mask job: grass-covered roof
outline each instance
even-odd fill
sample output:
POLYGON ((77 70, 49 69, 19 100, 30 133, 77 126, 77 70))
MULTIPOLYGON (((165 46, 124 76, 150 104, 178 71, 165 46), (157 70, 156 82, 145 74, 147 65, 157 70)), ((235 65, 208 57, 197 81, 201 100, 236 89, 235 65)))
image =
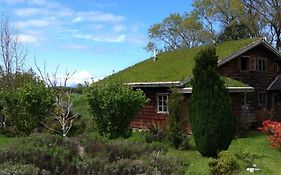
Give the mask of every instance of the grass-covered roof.
MULTIPOLYGON (((159 82, 176 81, 180 81, 192 75, 192 70, 195 64, 194 57, 203 47, 196 47, 192 48, 187 48, 181 49, 174 51, 170 51, 157 54, 157 60, 153 62, 153 59, 148 59, 125 69, 110 76, 111 77, 117 77, 122 81, 127 83, 132 82, 159 82)), ((248 39, 232 41, 228 41, 223 43, 217 44, 216 48, 218 57, 219 60, 223 59, 229 56, 250 44, 259 39, 248 39)), ((231 79, 227 79, 228 84, 232 84, 231 79)), ((239 84, 238 81, 235 81, 234 84, 239 84)))

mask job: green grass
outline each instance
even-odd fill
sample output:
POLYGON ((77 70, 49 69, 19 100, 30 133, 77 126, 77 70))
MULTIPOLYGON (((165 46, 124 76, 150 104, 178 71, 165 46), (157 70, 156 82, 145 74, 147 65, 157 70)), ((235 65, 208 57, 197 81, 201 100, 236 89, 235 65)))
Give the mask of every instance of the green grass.
POLYGON ((86 100, 86 98, 84 94, 71 94, 71 96, 73 103, 73 110, 74 112, 79 114, 80 115, 85 118, 90 118, 91 116, 90 112, 90 108, 86 100))
MULTIPOLYGON (((273 174, 276 175, 281 175, 281 152, 275 149, 270 146, 266 136, 264 134, 253 132, 246 138, 242 138, 234 140, 233 141, 228 150, 235 154, 239 154, 241 151, 245 152, 249 152, 256 155, 256 157, 253 162, 262 170, 259 172, 255 172, 254 174, 269 175, 273 174)), ((178 157, 184 160, 190 164, 187 170, 186 174, 190 175, 194 174, 199 175, 207 175, 210 173, 208 168, 208 164, 209 158, 202 157, 196 150, 181 151, 173 149, 170 149, 168 152, 169 155, 178 157)), ((234 174, 242 174, 240 175, 252 174, 246 171, 247 163, 242 160, 238 160, 239 166, 239 170, 234 174)))
MULTIPOLYGON (((249 87, 249 85, 243 83, 237 80, 232 79, 228 77, 221 77, 224 82, 226 87, 249 87)), ((189 82, 184 86, 187 87, 192 87, 191 81, 189 82)))
POLYGON ((6 144, 11 143, 20 139, 25 139, 22 137, 9 137, 2 135, 0 135, 0 146, 6 144))
MULTIPOLYGON (((142 82, 165 81, 179 81, 184 79, 188 77, 192 74, 192 70, 194 66, 194 57, 203 47, 195 47, 193 48, 188 48, 176 50, 177 51, 164 52, 157 55, 157 61, 154 62, 151 58, 130 67, 124 70, 112 75, 111 77, 118 77, 121 81, 128 82, 142 82)), ((218 59, 222 59, 227 57, 244 47, 257 40, 258 39, 243 39, 245 40, 233 41, 228 41, 217 45, 217 51, 218 59)))

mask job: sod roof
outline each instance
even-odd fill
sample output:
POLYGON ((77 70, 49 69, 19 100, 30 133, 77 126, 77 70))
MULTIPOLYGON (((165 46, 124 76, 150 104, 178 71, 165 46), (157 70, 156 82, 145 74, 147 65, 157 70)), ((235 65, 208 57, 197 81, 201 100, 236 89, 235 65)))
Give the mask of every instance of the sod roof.
MULTIPOLYGON (((127 83, 134 82, 160 82, 181 81, 192 75, 192 70, 195 64, 194 57, 204 46, 200 47, 188 48, 181 49, 174 51, 162 52, 157 55, 156 61, 150 58, 134 65, 112 75, 109 77, 116 77, 120 80, 127 83)), ((228 57, 234 53, 238 52, 241 49, 258 40, 260 38, 254 38, 250 39, 246 39, 233 41, 229 41, 222 43, 216 45, 218 59, 221 60, 228 57)), ((240 86, 244 87, 246 85, 238 81, 229 78, 225 78, 226 86, 240 86)))

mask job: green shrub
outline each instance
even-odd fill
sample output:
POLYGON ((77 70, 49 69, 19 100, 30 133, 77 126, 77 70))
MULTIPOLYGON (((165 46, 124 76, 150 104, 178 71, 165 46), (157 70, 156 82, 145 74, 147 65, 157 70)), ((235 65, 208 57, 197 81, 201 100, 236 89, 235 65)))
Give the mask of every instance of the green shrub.
POLYGON ((75 167, 74 158, 78 155, 78 151, 76 143, 72 140, 63 139, 57 135, 51 135, 43 134, 41 135, 35 135, 26 139, 0 148, 0 164, 9 161, 15 163, 33 164, 40 169, 41 172, 44 169, 48 171, 52 174, 61 174, 62 172, 71 174, 71 172, 76 171, 75 167))
POLYGON ((164 127, 161 124, 157 123, 153 123, 149 125, 148 130, 146 133, 145 138, 146 142, 148 143, 152 143, 154 141, 160 142, 165 140, 166 135, 166 131, 164 127))
POLYGON ((43 82, 34 77, 30 78, 31 75, 27 74, 20 75, 15 75, 15 84, 11 87, 7 87, 0 89, 0 98, 1 96, 0 104, 3 108, 2 113, 6 119, 6 124, 8 128, 13 134, 18 135, 29 135, 39 124, 44 118, 48 116, 52 108, 54 100, 52 91, 48 88, 47 88, 43 82))
POLYGON ((217 71, 217 62, 216 49, 213 47, 207 47, 199 52, 195 59, 195 65, 193 72, 194 77, 192 81, 192 92, 189 111, 192 130, 193 135, 198 151, 204 156, 212 157, 216 157, 217 153, 228 148, 234 136, 235 127, 234 116, 230 100, 229 94, 225 86, 223 81, 217 71))
POLYGON ((215 175, 226 175, 231 174, 238 168, 238 164, 236 159, 234 155, 231 152, 227 151, 223 151, 219 153, 219 155, 218 159, 213 159, 208 163, 210 168, 210 172, 215 175))
POLYGON ((135 118, 141 106, 147 102, 147 100, 145 96, 141 90, 132 90, 126 85, 118 81, 114 80, 110 80, 106 83, 94 84, 88 87, 87 94, 87 99, 95 122, 97 126, 98 131, 101 135, 109 138, 128 137, 130 134, 130 130, 129 126, 131 119, 135 118))
POLYGON ((169 117, 168 124, 167 137, 174 147, 178 149, 183 143, 184 141, 185 143, 185 148, 187 143, 188 145, 187 139, 185 139, 186 132, 185 127, 184 125, 186 121, 185 120, 184 109, 184 99, 183 94, 178 93, 176 90, 173 90, 171 94, 170 93, 169 106, 169 117))
MULTIPOLYGON (((35 167, 34 165, 28 164, 18 164, 20 163, 15 164, 11 162, 9 162, 0 165, 0 174, 3 175, 37 175, 39 172, 39 168, 35 167)), ((44 173, 47 174, 47 173, 48 172, 44 173)))

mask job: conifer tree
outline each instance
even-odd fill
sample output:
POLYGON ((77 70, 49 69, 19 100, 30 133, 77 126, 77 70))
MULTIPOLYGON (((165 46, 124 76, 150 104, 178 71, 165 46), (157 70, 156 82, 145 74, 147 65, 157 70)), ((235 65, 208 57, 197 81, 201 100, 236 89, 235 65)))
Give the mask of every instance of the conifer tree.
POLYGON ((195 66, 193 70, 194 78, 192 84, 192 94, 190 104, 190 120, 195 141, 198 151, 204 156, 212 157, 216 157, 218 153, 222 150, 226 150, 229 146, 233 138, 234 134, 234 117, 231 104, 229 95, 224 85, 224 83, 217 71, 217 62, 216 49, 213 47, 209 47, 200 51, 195 57, 195 66))

